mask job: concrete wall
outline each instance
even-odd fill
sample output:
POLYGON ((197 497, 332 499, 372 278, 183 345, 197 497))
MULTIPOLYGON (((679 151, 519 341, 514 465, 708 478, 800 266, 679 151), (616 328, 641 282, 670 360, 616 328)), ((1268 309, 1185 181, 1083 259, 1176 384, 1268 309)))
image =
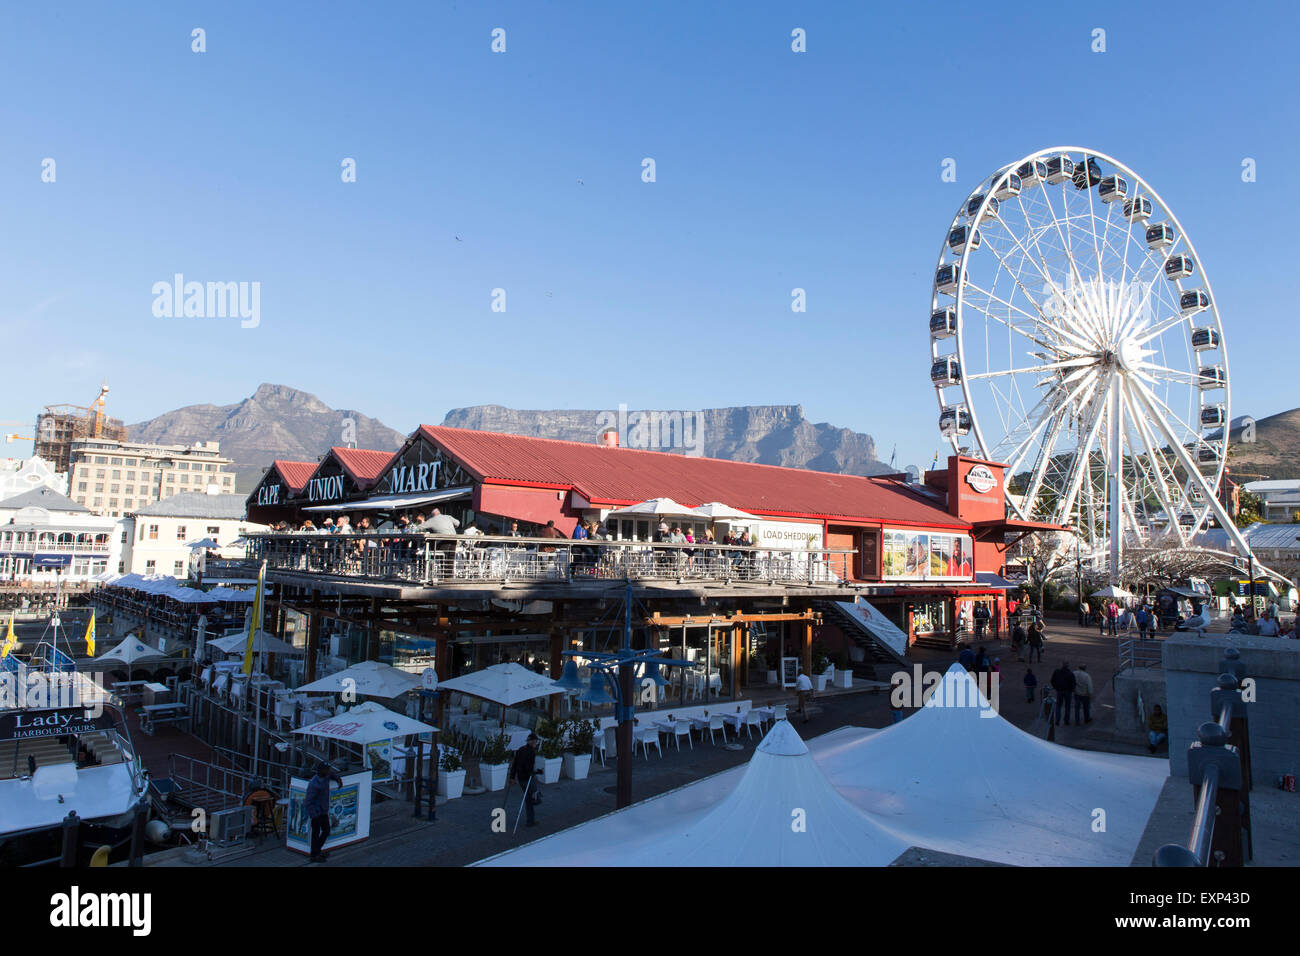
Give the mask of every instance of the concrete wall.
POLYGON ((1253 775, 1257 786, 1272 787, 1277 776, 1300 771, 1300 641, 1241 635, 1209 635, 1203 638, 1178 633, 1165 640, 1163 650, 1170 731, 1169 751, 1172 776, 1186 779, 1187 767, 1186 752, 1200 724, 1211 719, 1210 693, 1216 682, 1225 648, 1232 646, 1238 649, 1246 678, 1254 678, 1256 701, 1248 706, 1253 775))
POLYGON ((1117 674, 1114 682, 1116 715, 1116 732, 1130 736, 1137 741, 1146 741, 1146 729, 1138 715, 1137 702, 1140 693, 1145 714, 1149 714, 1153 705, 1157 704, 1167 711, 1165 671, 1161 668, 1128 668, 1117 674))

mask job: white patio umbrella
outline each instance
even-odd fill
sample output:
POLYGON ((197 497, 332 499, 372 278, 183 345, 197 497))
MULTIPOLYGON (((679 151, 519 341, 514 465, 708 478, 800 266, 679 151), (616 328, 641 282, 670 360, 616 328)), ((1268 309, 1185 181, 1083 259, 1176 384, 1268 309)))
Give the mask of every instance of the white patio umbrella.
POLYGON ((696 510, 682 505, 670 498, 665 497, 650 499, 609 513, 608 517, 685 517, 696 518, 700 517, 696 510))
POLYGON ((1089 596, 1097 597, 1119 599, 1123 599, 1132 598, 1134 595, 1121 587, 1114 585, 1109 585, 1093 593, 1089 596))
MULTIPOLYGON (((253 645, 253 653, 284 654, 300 655, 305 653, 304 649, 296 647, 260 629, 253 645)), ((246 646, 247 634, 235 634, 221 638, 207 641, 208 645, 219 649, 226 653, 242 653, 246 646)))
POLYGON ((294 731, 295 734, 314 736, 361 744, 428 732, 437 732, 438 728, 389 709, 372 701, 355 706, 343 714, 329 717, 294 731))
POLYGON ((350 690, 357 694, 386 699, 393 699, 420 686, 421 677, 376 661, 365 661, 298 688, 298 692, 317 693, 339 693, 350 690))
POLYGON ((456 691, 508 706, 541 697, 566 692, 554 679, 536 673, 517 663, 506 663, 495 665, 439 683, 439 689, 456 691))
POLYGON ((756 516, 732 507, 720 502, 708 502, 694 509, 694 514, 712 521, 734 522, 739 521, 756 521, 761 520, 756 516))

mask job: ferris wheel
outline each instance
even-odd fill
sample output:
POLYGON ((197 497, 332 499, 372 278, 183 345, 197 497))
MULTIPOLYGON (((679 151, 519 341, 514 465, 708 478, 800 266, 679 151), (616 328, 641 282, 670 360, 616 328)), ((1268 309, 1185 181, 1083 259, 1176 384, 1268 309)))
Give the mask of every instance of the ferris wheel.
POLYGON ((1092 562, 1117 571, 1123 549, 1169 535, 1185 548, 1213 513, 1243 554, 1247 547, 1214 494, 1222 478, 1231 416, 1227 353, 1220 318, 1208 278, 1185 230, 1155 191, 1132 170, 1093 149, 1057 147, 1032 154, 988 176, 960 207, 947 232, 934 277, 930 318, 931 378, 940 405, 940 430, 955 449, 1007 464, 1007 506, 1021 518, 1073 526, 1092 562))

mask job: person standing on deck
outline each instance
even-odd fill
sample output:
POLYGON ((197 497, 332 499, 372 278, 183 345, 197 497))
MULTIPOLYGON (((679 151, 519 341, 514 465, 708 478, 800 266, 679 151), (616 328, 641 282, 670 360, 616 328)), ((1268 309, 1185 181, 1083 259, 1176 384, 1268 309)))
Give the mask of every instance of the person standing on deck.
POLYGON ((311 847, 310 862, 324 863, 329 856, 322 849, 331 832, 329 812, 329 785, 331 780, 337 783, 341 788, 343 784, 341 778, 328 763, 322 761, 317 765, 316 773, 308 783, 304 803, 304 809, 310 820, 311 828, 311 847))

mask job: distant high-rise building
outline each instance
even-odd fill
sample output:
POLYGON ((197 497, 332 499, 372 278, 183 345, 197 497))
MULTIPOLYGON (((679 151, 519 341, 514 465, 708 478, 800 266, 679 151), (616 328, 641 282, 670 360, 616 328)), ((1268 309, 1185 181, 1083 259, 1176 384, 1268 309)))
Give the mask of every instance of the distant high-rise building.
POLYGON ((183 492, 231 494, 236 490, 232 459, 220 457, 218 442, 198 442, 191 445, 164 445, 97 438, 84 438, 71 443, 69 453, 68 496, 99 514, 114 516, 129 515, 156 502, 183 492))

